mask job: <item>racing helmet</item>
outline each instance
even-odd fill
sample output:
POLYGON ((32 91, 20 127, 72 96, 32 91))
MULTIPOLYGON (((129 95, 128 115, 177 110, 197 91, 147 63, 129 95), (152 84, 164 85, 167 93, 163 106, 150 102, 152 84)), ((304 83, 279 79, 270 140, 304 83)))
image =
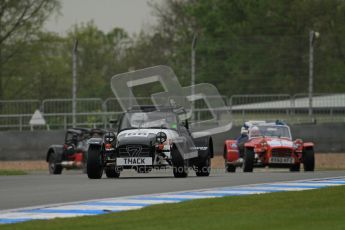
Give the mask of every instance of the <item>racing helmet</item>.
POLYGON ((78 141, 78 135, 74 133, 72 136, 72 140, 71 138, 72 143, 76 145, 78 141))
POLYGON ((148 120, 148 118, 147 114, 142 112, 137 112, 139 113, 133 113, 130 118, 130 123, 132 127, 138 127, 142 125, 142 124, 148 120))
POLYGON ((257 126, 253 126, 250 130, 250 135, 251 137, 255 137, 260 136, 260 131, 258 127, 257 126))

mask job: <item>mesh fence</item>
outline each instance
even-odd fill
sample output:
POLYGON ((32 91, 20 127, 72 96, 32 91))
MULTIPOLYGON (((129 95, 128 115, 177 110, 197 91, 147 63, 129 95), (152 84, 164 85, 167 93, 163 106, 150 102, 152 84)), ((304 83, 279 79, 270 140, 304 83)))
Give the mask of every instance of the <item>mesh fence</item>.
MULTIPOLYGON (((245 121, 250 120, 284 120, 290 124, 297 123, 307 123, 345 122, 345 94, 317 94, 312 97, 312 114, 310 114, 310 102, 307 94, 297 94, 292 96, 285 94, 266 94, 264 95, 234 95, 229 98, 223 97, 231 113, 231 117, 233 124, 241 124, 245 121)), ((43 115, 49 129, 66 129, 72 126, 72 99, 47 99, 42 101, 36 100, 24 100, 0 101, 0 130, 25 130, 31 128, 29 122, 35 110, 39 109, 43 115)), ((77 126, 86 127, 94 127, 105 128, 109 127, 109 120, 118 119, 119 115, 123 112, 119 102, 116 98, 108 98, 105 100, 98 98, 79 98, 77 101, 77 108, 76 115, 77 126)), ((207 109, 208 105, 202 100, 195 102, 195 107, 194 119, 201 121, 207 119, 211 116, 207 109)), ((141 105, 153 104, 151 98, 143 97, 136 100, 141 105)))
POLYGON ((28 127, 28 125, 32 115, 35 111, 35 110, 40 108, 41 102, 38 100, 0 100, 0 130, 17 129, 21 129, 24 127, 28 127))

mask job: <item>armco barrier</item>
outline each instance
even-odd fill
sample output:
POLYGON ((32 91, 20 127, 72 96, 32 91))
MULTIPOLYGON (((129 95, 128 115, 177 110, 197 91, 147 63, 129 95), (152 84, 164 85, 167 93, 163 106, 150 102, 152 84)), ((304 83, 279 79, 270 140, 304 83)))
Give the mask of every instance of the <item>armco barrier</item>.
POLYGON ((59 130, 49 131, 42 130, 38 131, 12 131, 0 132, 0 160, 41 160, 45 159, 46 154, 48 147, 52 144, 63 144, 65 132, 64 130, 59 130))
MULTIPOLYGON (((44 160, 49 145, 54 144, 62 144, 63 142, 65 131, 62 130, 56 131, 57 130, 47 131, 40 130, 42 131, 12 131, 0 132, 0 160, 44 160)), ((344 132, 345 128, 345 124, 329 123, 331 124, 304 124, 291 126, 291 130, 294 138, 300 138, 306 141, 311 141, 315 143, 315 151, 318 153, 345 153, 345 137, 344 132)), ((228 133, 221 133, 213 136, 213 142, 215 154, 220 155, 223 151, 223 143, 225 139, 232 138, 236 138, 240 132, 240 126, 234 126, 228 133)))

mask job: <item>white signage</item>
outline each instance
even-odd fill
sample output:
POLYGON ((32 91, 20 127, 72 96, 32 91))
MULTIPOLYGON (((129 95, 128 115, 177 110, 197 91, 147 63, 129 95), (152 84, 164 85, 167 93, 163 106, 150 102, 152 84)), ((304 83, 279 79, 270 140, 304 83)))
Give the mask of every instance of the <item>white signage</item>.
POLYGON ((38 110, 36 110, 31 118, 29 122, 29 124, 33 126, 34 125, 46 125, 46 122, 44 118, 43 117, 42 113, 38 110))

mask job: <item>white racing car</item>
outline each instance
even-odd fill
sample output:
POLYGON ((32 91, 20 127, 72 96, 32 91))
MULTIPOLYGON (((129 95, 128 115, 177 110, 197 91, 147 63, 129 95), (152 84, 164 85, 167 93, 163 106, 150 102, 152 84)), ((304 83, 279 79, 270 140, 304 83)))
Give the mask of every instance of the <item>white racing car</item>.
POLYGON ((145 173, 149 172, 154 168, 160 168, 173 167, 173 173, 175 177, 187 177, 188 173, 188 168, 191 167, 195 170, 197 176, 208 176, 210 173, 210 162, 213 157, 213 145, 211 136, 205 136, 194 139, 188 128, 188 123, 185 112, 182 108, 168 107, 142 106, 137 106, 124 113, 119 122, 118 127, 117 134, 110 132, 106 133, 103 138, 93 138, 89 140, 89 144, 87 167, 87 174, 90 179, 101 179, 104 170, 108 178, 116 178, 120 176, 120 172, 125 169, 134 169, 139 173, 145 173))

